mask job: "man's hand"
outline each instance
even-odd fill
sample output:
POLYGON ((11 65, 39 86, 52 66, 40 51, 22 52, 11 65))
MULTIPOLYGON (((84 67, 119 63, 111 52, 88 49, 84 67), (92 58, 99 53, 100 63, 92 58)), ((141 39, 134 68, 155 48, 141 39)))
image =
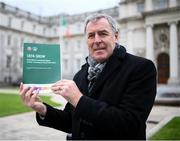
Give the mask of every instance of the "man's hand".
POLYGON ((40 99, 40 97, 38 95, 38 91, 34 91, 37 90, 33 87, 29 88, 31 87, 26 87, 21 83, 19 92, 21 97, 22 101, 24 104, 25 105, 31 108, 35 111, 39 113, 41 115, 45 116, 47 111, 46 107, 42 102, 40 99))
POLYGON ((80 98, 81 98, 82 94, 78 88, 74 81, 70 80, 61 80, 57 82, 51 87, 51 88, 53 92, 62 96, 70 103, 75 107, 76 107, 77 103, 78 103, 80 98))

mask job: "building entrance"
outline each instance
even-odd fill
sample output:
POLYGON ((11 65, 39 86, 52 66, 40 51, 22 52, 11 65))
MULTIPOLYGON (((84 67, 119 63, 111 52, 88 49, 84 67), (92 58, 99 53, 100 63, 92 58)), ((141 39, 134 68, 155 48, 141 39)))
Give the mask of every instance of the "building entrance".
POLYGON ((169 55, 166 53, 161 53, 158 55, 157 62, 158 76, 158 83, 163 84, 167 84, 169 77, 169 55))

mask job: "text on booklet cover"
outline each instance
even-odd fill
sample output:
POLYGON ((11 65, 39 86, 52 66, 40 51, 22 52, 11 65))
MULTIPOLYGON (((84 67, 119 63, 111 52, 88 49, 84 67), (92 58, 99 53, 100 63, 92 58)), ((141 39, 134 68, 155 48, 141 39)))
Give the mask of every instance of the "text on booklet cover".
POLYGON ((23 54, 23 83, 26 84, 50 84, 55 82, 61 79, 61 73, 60 54, 60 46, 57 44, 46 44, 28 43, 24 43, 23 54))

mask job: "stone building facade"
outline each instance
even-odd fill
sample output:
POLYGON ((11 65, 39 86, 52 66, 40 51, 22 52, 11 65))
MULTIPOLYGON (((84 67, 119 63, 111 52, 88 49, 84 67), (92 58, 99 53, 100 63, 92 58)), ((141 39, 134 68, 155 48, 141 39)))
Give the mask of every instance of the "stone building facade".
POLYGON ((121 0, 119 7, 119 18, 118 18, 121 28, 121 32, 125 47, 127 46, 128 51, 134 54, 148 58, 152 60, 156 65, 158 73, 158 83, 167 84, 179 84, 180 80, 180 41, 179 43, 180 37, 180 0, 121 0))
POLYGON ((179 44, 180 36, 180 0, 121 0, 118 6, 112 8, 86 13, 71 15, 62 14, 48 17, 42 17, 6 4, 4 3, 0 3, 0 82, 7 83, 16 81, 22 77, 22 47, 24 42, 43 43, 60 43, 62 55, 63 78, 72 78, 74 75, 85 61, 85 58, 88 54, 88 52, 84 36, 84 20, 89 14, 96 13, 107 13, 116 19, 120 26, 120 39, 119 37, 120 44, 124 45, 127 49, 127 51, 133 54, 151 59, 156 65, 158 72, 158 83, 167 84, 173 84, 180 85, 180 42, 179 44), (66 24, 62 24, 62 16, 66 24))

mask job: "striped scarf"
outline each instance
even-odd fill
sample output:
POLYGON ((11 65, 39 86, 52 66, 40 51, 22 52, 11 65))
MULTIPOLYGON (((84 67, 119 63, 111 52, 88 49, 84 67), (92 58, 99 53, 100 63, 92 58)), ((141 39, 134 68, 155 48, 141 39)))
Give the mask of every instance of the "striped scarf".
POLYGON ((88 74, 87 78, 89 81, 88 88, 89 92, 91 91, 99 75, 102 71, 106 64, 106 62, 101 63, 97 63, 91 56, 88 56, 87 61, 88 65, 89 63, 88 74))

